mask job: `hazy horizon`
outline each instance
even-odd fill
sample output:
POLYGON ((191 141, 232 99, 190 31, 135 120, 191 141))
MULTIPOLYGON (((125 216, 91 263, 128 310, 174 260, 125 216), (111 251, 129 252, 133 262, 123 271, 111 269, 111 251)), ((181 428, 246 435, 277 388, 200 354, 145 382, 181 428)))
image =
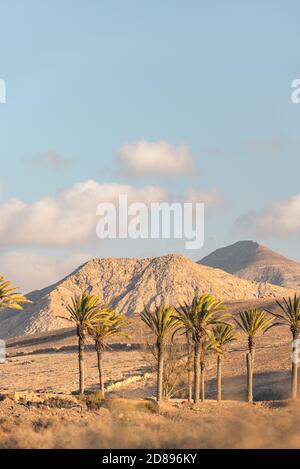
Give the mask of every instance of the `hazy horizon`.
POLYGON ((268 0, 241 4, 234 0, 208 2, 172 0, 148 3, 135 0, 106 2, 92 0, 87 4, 81 0, 45 1, 28 0, 26 4, 13 0, 2 4, 0 79, 6 83, 6 104, 0 104, 0 150, 1 158, 0 197, 0 257, 1 273, 27 291, 42 287, 58 280, 91 257, 151 257, 173 252, 181 253, 196 261, 214 250, 244 239, 252 239, 294 260, 300 260, 298 252, 300 231, 299 152, 300 106, 291 102, 291 82, 300 76, 296 50, 300 37, 298 21, 300 5, 296 0, 268 0), (95 207, 102 201, 114 201, 120 193, 128 193, 133 201, 205 201, 205 244, 199 252, 184 249, 184 240, 98 240, 95 232, 96 222, 95 207))

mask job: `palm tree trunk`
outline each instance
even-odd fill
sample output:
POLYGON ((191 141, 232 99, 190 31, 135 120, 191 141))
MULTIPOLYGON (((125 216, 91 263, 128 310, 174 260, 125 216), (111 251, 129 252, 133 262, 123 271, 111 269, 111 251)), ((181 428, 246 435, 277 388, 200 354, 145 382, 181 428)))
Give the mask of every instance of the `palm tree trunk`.
POLYGON ((200 344, 196 342, 194 349, 194 402, 195 404, 199 403, 200 385, 200 344))
POLYGON ((221 402, 222 398, 222 360, 220 355, 218 355, 217 358, 217 401, 220 402, 221 402))
POLYGON ((105 396, 105 392, 103 374, 103 368, 102 353, 102 349, 99 343, 96 346, 97 355, 97 359, 99 378, 100 392, 101 392, 103 399, 105 396))
POLYGON ((251 354, 249 353, 248 352, 246 356, 247 368, 247 401, 250 403, 254 402, 253 401, 253 378, 252 371, 251 354))
POLYGON ((188 333, 187 336, 187 341, 188 357, 187 361, 188 373, 188 402, 191 402, 192 400, 193 395, 192 382, 192 353, 190 339, 188 333))
POLYGON ((292 361, 292 373, 291 394, 291 398, 293 399, 297 399, 298 389, 298 367, 297 354, 297 350, 295 342, 297 339, 297 334, 293 332, 293 340, 292 361))
POLYGON ((249 336, 248 339, 248 347, 249 351, 247 355, 247 400, 249 403, 253 403, 253 379, 254 363, 255 345, 255 341, 253 337, 249 336))
POLYGON ((162 399, 163 397, 163 381, 164 363, 163 348, 163 344, 159 341, 157 342, 158 362, 157 385, 157 400, 159 403, 162 399))
POLYGON ((201 401, 204 402, 205 400, 205 365, 202 361, 201 366, 201 401))
POLYGON ((78 335, 78 352, 79 372, 79 391, 81 396, 83 396, 84 395, 85 387, 84 364, 84 342, 83 337, 81 332, 79 330, 78 335))

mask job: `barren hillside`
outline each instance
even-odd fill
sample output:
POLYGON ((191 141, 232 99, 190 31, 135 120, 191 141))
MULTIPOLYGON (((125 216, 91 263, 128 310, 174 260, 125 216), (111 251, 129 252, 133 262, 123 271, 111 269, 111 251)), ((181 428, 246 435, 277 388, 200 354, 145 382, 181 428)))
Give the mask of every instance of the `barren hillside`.
POLYGON ((300 290, 300 263, 289 259, 275 252, 264 246, 252 241, 240 241, 232 245, 218 249, 202 259, 199 263, 208 266, 221 269, 245 279, 260 282, 266 282, 288 288, 300 290))
POLYGON ((224 300, 248 300, 279 297, 292 292, 280 287, 263 283, 256 283, 240 279, 223 271, 197 264, 183 256, 172 254, 156 258, 138 259, 125 258, 121 259, 110 258, 102 259, 93 259, 80 267, 70 275, 56 284, 42 290, 33 292, 28 295, 33 304, 27 306, 23 312, 2 311, 0 317, 0 337, 6 338, 38 333, 70 327, 70 323, 63 318, 68 316, 66 309, 72 295, 87 290, 98 294, 102 300, 126 315, 132 315, 141 311, 144 304, 159 303, 163 301, 174 304, 191 299, 196 292, 209 292, 224 300))

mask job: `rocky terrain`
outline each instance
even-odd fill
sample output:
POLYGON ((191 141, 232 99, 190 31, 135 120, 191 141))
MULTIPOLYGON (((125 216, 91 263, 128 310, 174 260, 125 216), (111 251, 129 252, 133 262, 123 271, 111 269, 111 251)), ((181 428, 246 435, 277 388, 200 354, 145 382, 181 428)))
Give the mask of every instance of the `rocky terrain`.
MULTIPOLYGON (((216 404, 216 356, 210 356, 207 363, 206 378, 207 402, 194 406, 178 398, 162 404, 159 409, 152 399, 155 395, 155 375, 150 365, 149 355, 143 348, 143 337, 135 318, 131 318, 131 347, 126 343, 112 343, 110 348, 104 355, 104 371, 106 380, 107 400, 100 402, 92 396, 99 389, 96 354, 90 343, 86 345, 85 361, 87 399, 83 400, 78 397, 78 372, 77 339, 73 328, 7 340, 7 362, 0 365, 1 378, 0 395, 0 448, 116 448, 120 447, 147 448, 298 448, 300 443, 300 413, 299 404, 288 401, 290 389, 290 335, 287 329, 275 328, 258 338, 255 362, 254 387, 255 405, 244 403, 246 391, 246 360, 247 338, 239 331, 237 335, 237 341, 230 345, 223 360, 223 403, 216 404)), ((232 302, 227 305, 232 312, 272 300, 256 300, 251 302, 232 302)))
POLYGON ((221 270, 195 263, 181 255, 170 254, 162 257, 142 259, 126 258, 118 258, 93 259, 82 266, 66 278, 53 285, 42 290, 33 292, 28 295, 32 302, 23 312, 4 311, 0 313, 0 338, 6 338, 39 333, 70 327, 70 323, 64 318, 68 317, 66 307, 73 295, 87 290, 100 296, 101 300, 125 314, 131 316, 140 312, 145 304, 161 303, 163 301, 175 305, 185 300, 190 300, 196 292, 205 292, 212 293, 222 300, 241 300, 270 299, 295 293, 291 290, 263 282, 259 283, 239 278, 221 270))
POLYGON ((289 259, 253 241, 240 241, 232 245, 218 249, 209 255, 199 261, 199 264, 221 269, 244 279, 259 282, 265 282, 291 289, 300 290, 300 263, 289 259))

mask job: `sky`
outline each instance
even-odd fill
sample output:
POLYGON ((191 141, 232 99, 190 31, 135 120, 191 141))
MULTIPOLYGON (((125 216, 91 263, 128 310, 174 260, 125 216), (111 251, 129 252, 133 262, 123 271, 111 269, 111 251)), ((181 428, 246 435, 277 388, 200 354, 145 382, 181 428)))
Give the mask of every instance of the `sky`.
POLYGON ((235 0, 87 0, 26 0, 0 0, 1 21, 0 36, 0 79, 6 83, 6 104, 0 104, 0 210, 0 271, 26 291, 43 287, 58 280, 91 257, 144 257, 179 252, 197 261, 213 250, 243 239, 253 239, 291 258, 299 260, 300 211, 299 164, 300 136, 300 106, 291 101, 291 82, 300 76, 299 48, 300 38, 300 4, 298 0, 254 0, 250 2, 235 0), (103 201, 115 201, 119 193, 129 193, 131 201, 205 201, 205 240, 202 250, 187 250, 183 240, 133 240, 127 239, 101 240, 96 237, 96 206, 103 201))

